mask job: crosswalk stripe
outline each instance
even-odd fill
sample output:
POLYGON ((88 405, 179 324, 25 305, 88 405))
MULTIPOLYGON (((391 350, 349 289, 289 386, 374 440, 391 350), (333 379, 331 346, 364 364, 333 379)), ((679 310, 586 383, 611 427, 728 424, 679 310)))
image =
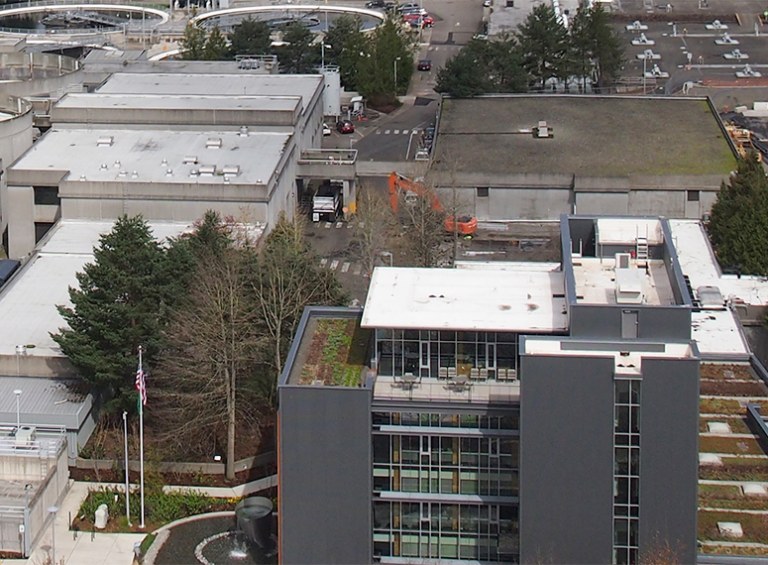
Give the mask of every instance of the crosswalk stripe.
POLYGON ((384 134, 389 134, 391 130, 385 130, 384 134))
POLYGON ((359 276, 362 270, 362 266, 360 265, 356 265, 353 271, 353 273, 355 276, 359 276))
POLYGON ((320 262, 320 264, 321 268, 325 267, 328 261, 328 259, 326 258, 322 258, 320 262))
POLYGON ((324 227, 327 229, 329 229, 331 227, 331 223, 330 222, 326 222, 324 227))
POLYGON ((380 134, 383 132, 380 130, 376 130, 375 134, 376 132, 376 134, 380 134))
POLYGON ((418 134, 419 132, 419 130, 417 129, 413 129, 412 132, 412 134, 418 134))
POLYGON ((344 222, 338 221, 340 222, 336 222, 335 227, 338 229, 342 227, 343 223, 344 222))
POLYGON ((396 129, 392 132, 396 135, 400 133, 400 130, 398 129, 396 129))
POLYGON ((407 135, 409 135, 411 132, 408 130, 404 130, 403 129, 402 134, 407 135))
POLYGON ((335 259, 333 261, 332 259, 330 266, 330 270, 336 270, 337 266, 338 268, 339 260, 335 259))
POLYGON ((348 262, 344 262, 342 266, 341 271, 342 273, 346 273, 349 269, 350 267, 350 263, 348 262))

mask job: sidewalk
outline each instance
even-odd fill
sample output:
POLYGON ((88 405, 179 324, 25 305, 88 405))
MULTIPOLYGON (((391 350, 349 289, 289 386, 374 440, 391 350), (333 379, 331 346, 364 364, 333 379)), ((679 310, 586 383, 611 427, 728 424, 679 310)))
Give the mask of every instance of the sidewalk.
MULTIPOLYGON (((73 532, 69 530, 70 515, 74 518, 89 491, 112 487, 123 488, 121 484, 80 482, 71 482, 71 485, 55 517, 54 530, 56 565, 132 565, 134 555, 134 544, 142 541, 146 534, 73 532)), ((277 485, 275 475, 232 488, 210 487, 191 487, 165 486, 164 491, 178 491, 193 490, 218 498, 239 498, 277 485)), ((51 533, 50 521, 45 531, 32 551, 31 555, 28 559, 10 560, 0 560, 0 565, 42 565, 52 558, 51 533)))
MULTIPOLYGON (((134 544, 143 540, 145 534, 125 534, 78 532, 69 531, 69 516, 74 517, 78 511, 89 490, 99 486, 92 483, 73 482, 70 487, 56 514, 54 524, 55 558, 57 564, 86 565, 129 565, 133 563, 134 551, 134 544)), ((34 548, 30 557, 25 560, 4 560, 0 561, 4 565, 18 564, 41 565, 53 557, 51 540, 52 529, 50 523, 34 548)))

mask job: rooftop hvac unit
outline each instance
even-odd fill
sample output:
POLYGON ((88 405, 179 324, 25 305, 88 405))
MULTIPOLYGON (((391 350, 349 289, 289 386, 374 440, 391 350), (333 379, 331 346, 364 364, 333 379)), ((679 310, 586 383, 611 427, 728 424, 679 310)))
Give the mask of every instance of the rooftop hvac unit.
POLYGON ((24 425, 20 426, 15 435, 15 447, 20 448, 30 447, 35 440, 36 434, 36 428, 33 426, 24 425))
POLYGON ((207 139, 206 144, 206 148, 221 148, 222 146, 222 139, 218 137, 212 137, 207 139))
POLYGON ((200 175, 211 176, 215 174, 216 170, 216 166, 214 165, 202 165, 199 167, 199 171, 200 175))
POLYGON ((97 139, 97 146, 112 146, 114 142, 114 137, 112 136, 102 136, 97 139))

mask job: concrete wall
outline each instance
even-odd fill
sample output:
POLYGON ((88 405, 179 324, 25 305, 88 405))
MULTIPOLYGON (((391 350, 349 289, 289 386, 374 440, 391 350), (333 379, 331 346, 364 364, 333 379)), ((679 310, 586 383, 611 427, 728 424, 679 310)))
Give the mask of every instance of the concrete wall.
POLYGON ((582 357, 577 358, 534 357, 523 355, 520 360, 521 390, 520 457, 520 563, 608 563, 612 562, 613 446, 613 359, 582 357))
POLYGON ((676 551, 676 562, 693 564, 696 560, 697 540, 696 523, 698 464, 698 434, 699 360, 643 359, 642 365, 640 483, 640 545, 648 551, 666 543, 676 551))
POLYGON ((280 544, 280 561, 285 564, 316 563, 350 564, 359 565, 372 562, 372 461, 370 432, 371 428, 371 391, 363 388, 308 386, 280 386, 279 391, 278 447, 280 544))
POLYGON ((629 210, 629 192, 579 192, 575 194, 575 213, 580 214, 626 215, 629 210))
POLYGON ((690 340, 691 322, 690 308, 685 306, 672 306, 668 307, 637 305, 628 304, 624 306, 584 304, 572 304, 570 308, 570 336, 606 339, 621 339, 622 310, 636 311, 638 315, 637 335, 638 339, 660 340, 690 340))

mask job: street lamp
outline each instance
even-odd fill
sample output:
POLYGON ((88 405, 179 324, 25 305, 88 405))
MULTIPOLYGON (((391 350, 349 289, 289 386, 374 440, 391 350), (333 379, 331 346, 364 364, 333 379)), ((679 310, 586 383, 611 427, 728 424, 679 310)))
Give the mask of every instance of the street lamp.
POLYGON ((397 68, 397 64, 401 59, 400 55, 394 59, 393 65, 394 71, 394 95, 396 99, 397 97, 397 68))
POLYGON ((326 42, 322 40, 321 45, 321 68, 323 73, 325 69, 325 49, 328 48, 332 48, 332 45, 324 43, 326 42))
POLYGON ((16 432, 17 435, 20 428, 20 396, 22 393, 22 389, 15 389, 13 392, 16 398, 16 432))
POLYGON ((47 510, 52 517, 51 524, 51 539, 52 559, 52 563, 55 564, 56 562, 55 534, 55 520, 58 507, 54 506, 50 506, 47 510))

